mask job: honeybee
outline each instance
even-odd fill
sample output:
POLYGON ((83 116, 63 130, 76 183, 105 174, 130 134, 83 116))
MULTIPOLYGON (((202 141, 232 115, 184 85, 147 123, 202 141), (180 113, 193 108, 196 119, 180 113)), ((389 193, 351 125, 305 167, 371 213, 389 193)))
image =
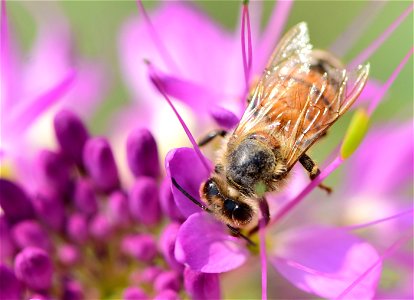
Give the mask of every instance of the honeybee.
MULTIPOLYGON (((338 60, 326 51, 313 50, 309 40, 308 29, 306 23, 300 23, 291 29, 282 39, 272 55, 269 62, 252 95, 246 111, 234 131, 226 136, 213 173, 209 179, 200 186, 200 197, 207 205, 199 204, 233 230, 245 229, 256 223, 259 207, 263 199, 263 193, 279 191, 286 182, 294 165, 299 161, 308 172, 312 180, 321 172, 306 152, 335 122, 338 118, 346 112, 355 101, 364 87, 369 73, 369 64, 359 66, 354 72, 347 72, 338 60)), ((205 144, 217 135, 225 135, 224 131, 216 131, 199 144, 205 144)), ((182 188, 173 180, 175 185, 183 192, 182 188)))

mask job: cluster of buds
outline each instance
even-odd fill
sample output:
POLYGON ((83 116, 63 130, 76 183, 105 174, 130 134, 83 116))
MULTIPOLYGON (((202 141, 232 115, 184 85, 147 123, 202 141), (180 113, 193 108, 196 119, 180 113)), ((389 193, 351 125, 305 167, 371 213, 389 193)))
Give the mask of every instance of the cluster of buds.
POLYGON ((101 137, 92 137, 80 119, 70 111, 64 110, 55 115, 54 128, 59 147, 56 151, 42 150, 36 161, 36 191, 29 193, 24 183, 6 179, 0 181, 0 202, 3 212, 0 221, 1 258, 0 277, 0 299, 19 299, 23 298, 50 299, 54 298, 71 299, 114 297, 129 299, 177 299, 184 290, 195 298, 220 297, 218 274, 201 273, 188 269, 174 258, 174 247, 178 228, 184 219, 174 202, 169 183, 162 179, 156 141, 147 129, 139 129, 129 133, 126 148, 128 166, 135 178, 132 186, 128 188, 122 187, 117 165, 108 141, 101 137))

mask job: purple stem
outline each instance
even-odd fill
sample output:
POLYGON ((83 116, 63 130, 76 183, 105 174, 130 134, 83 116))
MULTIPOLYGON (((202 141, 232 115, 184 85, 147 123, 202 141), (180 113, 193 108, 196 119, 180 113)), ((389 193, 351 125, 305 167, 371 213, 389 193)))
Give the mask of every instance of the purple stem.
POLYGON ((412 47, 408 52, 406 55, 393 72, 386 82, 376 94, 370 104, 367 111, 368 115, 371 115, 376 108, 383 97, 390 87, 405 65, 413 53, 414 51, 414 47, 412 47))
POLYGON ((353 288, 359 284, 369 273, 382 263, 383 260, 388 257, 399 247, 404 243, 413 237, 412 233, 409 235, 401 237, 396 241, 388 248, 385 251, 378 259, 374 264, 373 264, 363 273, 344 290, 336 299, 337 300, 343 299, 343 298, 351 292, 353 288))
POLYGON ((259 222, 259 231, 260 247, 261 269, 261 273, 262 293, 262 300, 268 299, 267 298, 267 263, 266 242, 266 225, 265 216, 262 216, 261 220, 259 222))
POLYGON ((366 61, 377 49, 402 22, 410 13, 413 9, 414 8, 414 4, 411 4, 386 30, 385 31, 361 53, 349 64, 351 70, 355 68, 360 64, 366 61))
POLYGON ((277 213, 275 217, 270 223, 271 225, 277 222, 281 219, 296 206, 317 186, 326 178, 338 167, 339 167, 344 160, 338 156, 320 173, 320 175, 310 182, 293 200, 289 202, 277 213))
POLYGON ((176 64, 170 55, 167 50, 154 27, 143 5, 142 0, 137 0, 137 4, 138 8, 141 12, 145 22, 148 31, 154 43, 162 58, 164 62, 172 71, 176 73, 180 73, 178 65, 176 64))
POLYGON ((391 220, 392 220, 408 215, 413 214, 414 209, 412 208, 409 209, 394 215, 387 217, 379 219, 366 223, 355 225, 354 225, 343 227, 344 229, 355 230, 368 227, 385 222, 391 220))
POLYGON ((245 82, 245 90, 244 94, 242 98, 242 108, 245 108, 246 99, 245 99, 248 93, 249 89, 249 84, 252 65, 252 51, 251 30, 249 13, 248 4, 244 2, 243 7, 242 19, 241 34, 241 41, 242 51, 243 63, 245 82), (246 39, 245 35, 246 27, 247 25, 247 42, 248 52, 246 56, 246 39))
POLYGON ((152 65, 148 62, 149 72, 150 77, 156 87, 165 99, 174 112, 177 118, 181 124, 194 149, 208 173, 210 173, 211 169, 205 158, 201 152, 196 142, 189 129, 171 101, 167 95, 155 70, 152 65))

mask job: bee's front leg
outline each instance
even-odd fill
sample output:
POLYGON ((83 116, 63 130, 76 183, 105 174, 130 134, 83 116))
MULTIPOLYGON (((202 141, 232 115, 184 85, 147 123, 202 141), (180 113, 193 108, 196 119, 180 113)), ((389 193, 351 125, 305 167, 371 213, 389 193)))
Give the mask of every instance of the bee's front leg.
MULTIPOLYGON (((303 154, 299 159, 299 161, 305 169, 309 172, 309 176, 311 180, 315 179, 320 173, 320 171, 318 167, 314 161, 306 154, 303 154)), ((320 185, 319 183, 319 187, 324 190, 329 194, 333 191, 332 190, 330 187, 326 186, 321 183, 320 185)))
POLYGON ((205 145, 212 141, 215 137, 219 136, 224 137, 227 133, 227 131, 219 129, 218 130, 214 130, 210 132, 205 136, 198 142, 198 146, 200 147, 205 145))

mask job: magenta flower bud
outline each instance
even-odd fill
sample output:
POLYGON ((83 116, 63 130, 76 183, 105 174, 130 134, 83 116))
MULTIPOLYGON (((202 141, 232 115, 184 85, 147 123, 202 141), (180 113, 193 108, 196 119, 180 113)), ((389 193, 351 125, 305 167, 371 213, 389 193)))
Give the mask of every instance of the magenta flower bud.
POLYGON ((178 273, 174 271, 168 271, 162 273, 157 276, 155 280, 154 285, 156 291, 160 292, 164 290, 172 290, 177 292, 180 290, 181 284, 181 279, 179 273, 178 273))
POLYGON ((127 197, 123 192, 119 191, 115 191, 110 195, 107 203, 107 207, 108 217, 111 223, 116 226, 123 226, 128 224, 130 220, 129 213, 128 201, 127 197))
POLYGON ((62 231, 64 227, 66 218, 66 214, 64 205, 62 201, 56 197, 52 197, 43 195, 37 195, 33 201, 33 205, 35 209, 38 219, 42 220, 47 226, 56 231, 62 231))
POLYGON ((70 239, 78 243, 83 243, 87 240, 88 236, 88 223, 86 218, 83 214, 75 213, 68 219, 66 231, 70 239))
POLYGON ((191 298, 196 300, 200 299, 221 299, 221 295, 219 278, 218 274, 212 273, 204 273, 192 270, 190 268, 186 267, 184 271, 184 282, 185 290, 190 294, 191 298))
POLYGON ((3 262, 12 258, 13 255, 15 250, 15 246, 12 239, 10 229, 10 227, 4 215, 0 215, 0 262, 3 262))
POLYGON ((68 110, 62 110, 55 115, 54 122, 54 128, 56 137, 61 151, 64 155, 68 157, 78 165, 82 165, 83 149, 86 142, 89 136, 88 132, 86 128, 80 119, 75 114, 68 110))
POLYGON ((28 247, 18 253, 15 259, 15 269, 16 277, 27 285, 31 289, 35 291, 43 291, 49 289, 51 285, 52 279, 53 269, 51 260, 47 252, 41 249, 33 247, 28 247))
POLYGON ((225 109, 221 107, 215 106, 210 109, 210 113, 213 118, 219 126, 225 129, 229 130, 235 127, 239 122, 239 118, 232 112, 226 109, 225 109))
POLYGON ((148 266, 148 267, 141 271, 141 270, 131 274, 131 278, 132 282, 147 284, 153 284, 153 281, 154 283, 156 277, 164 271, 159 267, 157 266, 148 266))
POLYGON ((156 241, 151 235, 147 234, 138 234, 132 235, 125 236, 123 240, 121 245, 122 251, 126 254, 131 256, 138 260, 145 262, 150 262, 156 257, 157 253, 156 241))
POLYGON ((91 236, 98 240, 102 241, 107 240, 110 236, 112 232, 112 227, 106 215, 101 214, 97 214, 90 222, 89 231, 91 236))
POLYGON ((82 286, 79 282, 71 279, 67 280, 65 280, 63 286, 63 294, 62 299, 65 300, 82 300, 85 298, 82 286))
POLYGON ((121 297, 125 300, 146 300, 150 298, 145 294, 146 293, 137 287, 127 287, 123 292, 123 297, 121 297))
POLYGON ((137 177, 141 176, 158 177, 160 173, 160 168, 157 145, 155 140, 149 130, 143 128, 132 131, 129 135, 127 141, 127 158, 129 167, 133 174, 137 177))
POLYGON ((79 260, 80 258, 80 254, 78 249, 75 245, 69 244, 64 244, 59 246, 57 253, 59 260, 62 264, 69 266, 76 264, 79 260))
POLYGON ((4 213, 9 223, 15 223, 22 220, 27 219, 34 217, 34 212, 32 204, 28 197, 21 187, 11 181, 4 179, 0 179, 0 206, 4 213))
POLYGON ((18 300, 22 299, 22 292, 23 290, 21 284, 16 277, 13 271, 6 266, 2 264, 0 266, 0 299, 14 300, 18 300))
POLYGON ((161 292, 156 295, 153 299, 156 300, 180 300, 180 298, 177 292, 173 290, 162 290, 161 292))
POLYGON ((67 194, 70 189, 70 165, 61 153, 57 153, 47 150, 42 150, 39 154, 37 159, 38 173, 38 177, 40 188, 41 193, 46 195, 50 195, 60 197, 67 194))
POLYGON ((33 220, 27 220, 17 223, 12 229, 12 236, 15 243, 20 249, 31 246, 40 248, 46 251, 50 251, 52 247, 49 237, 46 231, 41 227, 39 223, 33 220))
POLYGON ((168 216, 171 220, 181 222, 183 222, 185 219, 181 213, 175 202, 171 189, 171 182, 169 179, 165 179, 162 184, 160 188, 160 202, 162 210, 163 213, 168 216))
POLYGON ((175 244, 177 236, 178 231, 181 226, 177 223, 169 223, 164 229, 161 235, 159 242, 159 247, 166 261, 171 268, 176 270, 180 272, 183 270, 183 264, 179 263, 176 259, 174 254, 175 248, 175 244))
POLYGON ((83 155, 83 159, 85 167, 93 182, 98 189, 106 192, 110 192, 115 189, 119 187, 120 182, 119 181, 118 172, 116 164, 112 151, 108 142, 105 138, 92 138, 87 141, 84 148, 83 155))
POLYGON ((146 225, 155 225, 160 221, 161 217, 161 210, 159 200, 159 193, 156 181, 152 178, 148 177, 139 177, 136 182, 133 186, 130 192, 129 203, 130 212, 132 216, 135 220, 140 222, 146 225))
POLYGON ((86 215, 86 216, 90 216, 96 213, 98 208, 97 198, 93 189, 92 184, 87 179, 81 179, 76 182, 75 187, 74 195, 73 196, 75 205, 78 211, 86 215))

